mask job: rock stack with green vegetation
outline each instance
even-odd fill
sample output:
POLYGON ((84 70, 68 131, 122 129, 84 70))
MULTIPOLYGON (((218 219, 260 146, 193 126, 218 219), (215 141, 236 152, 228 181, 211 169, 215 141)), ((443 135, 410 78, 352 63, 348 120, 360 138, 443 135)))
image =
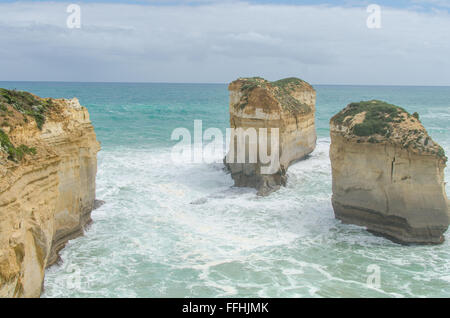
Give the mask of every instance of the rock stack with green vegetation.
POLYGON ((330 120, 331 143, 330 154, 333 178, 333 194, 332 201, 336 217, 344 222, 365 226, 370 231, 401 243, 435 244, 444 242, 443 234, 449 226, 449 217, 448 202, 445 191, 444 174, 447 158, 442 147, 432 140, 420 121, 419 114, 409 114, 405 109, 382 101, 374 100, 350 104, 330 120))
MULTIPOLYGON (((250 144, 246 142, 240 143, 235 139, 236 135, 232 134, 234 151, 234 155, 228 154, 225 161, 227 167, 231 173, 235 186, 256 188, 259 195, 267 195, 285 185, 287 179, 286 172, 290 164, 295 161, 304 158, 315 149, 316 142, 315 119, 315 105, 316 93, 312 86, 306 82, 297 78, 288 78, 272 82, 259 77, 240 78, 229 85, 230 97, 230 128, 246 130, 255 129, 259 135, 260 128, 267 129, 268 139, 271 140, 271 136, 275 134, 274 128, 278 129, 278 164, 272 173, 264 173, 261 168, 266 166, 260 159, 258 150, 258 159, 256 163, 248 162, 242 163, 236 162, 236 155, 241 151, 245 152, 256 144, 258 149, 260 148, 260 139, 255 143, 250 144)), ((269 140, 268 148, 270 152, 271 145, 269 140)))

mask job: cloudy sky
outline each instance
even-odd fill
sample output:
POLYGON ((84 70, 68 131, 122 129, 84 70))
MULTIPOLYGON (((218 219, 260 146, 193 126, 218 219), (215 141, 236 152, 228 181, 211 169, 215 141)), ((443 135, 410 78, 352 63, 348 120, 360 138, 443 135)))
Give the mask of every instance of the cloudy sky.
POLYGON ((286 0, 282 1, 172 0, 165 1, 149 0, 121 1, 117 0, 77 1, 81 9, 81 29, 67 28, 67 8, 71 1, 0 1, 0 81, 76 81, 225 83, 241 76, 262 76, 271 80, 292 76, 300 77, 314 84, 425 85, 450 85, 450 0, 349 1, 302 1, 286 0), (367 6, 373 3, 381 6, 381 29, 367 28, 367 6))

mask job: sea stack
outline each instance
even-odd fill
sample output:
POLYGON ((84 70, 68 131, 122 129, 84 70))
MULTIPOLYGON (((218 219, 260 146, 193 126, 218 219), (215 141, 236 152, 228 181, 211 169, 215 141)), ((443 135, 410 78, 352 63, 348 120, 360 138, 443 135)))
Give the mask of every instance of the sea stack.
POLYGON ((316 142, 315 119, 315 107, 316 93, 312 86, 306 82, 297 78, 288 78, 272 82, 259 77, 252 78, 241 78, 229 84, 230 100, 229 104, 231 133, 230 150, 224 161, 237 187, 252 187, 258 190, 257 194, 265 196, 286 184, 286 173, 289 166, 294 162, 304 158, 315 149, 316 142), (266 158, 263 159, 260 155, 261 146, 265 147, 272 158, 277 157, 277 162, 272 161, 268 166, 266 158), (245 134, 253 129, 257 132, 257 141, 239 137, 239 130, 245 134), (256 160, 252 160, 249 149, 258 149, 256 160), (241 150, 246 154, 245 161, 239 160, 238 155, 241 150), (261 138, 263 132, 262 127, 267 129, 267 141, 261 138), (277 144, 271 143, 276 140, 277 144))
POLYGON ((0 297, 39 297, 42 290, 45 268, 56 261, 58 252, 68 240, 81 235, 86 224, 91 221, 90 214, 95 204, 95 183, 97 168, 97 153, 100 149, 87 109, 79 104, 78 99, 46 99, 24 92, 0 89, 0 297))
POLYGON ((444 170, 447 160, 443 148, 433 141, 421 123, 417 112, 412 115, 400 107, 380 101, 375 100, 350 104, 330 120, 331 141, 330 156, 332 168, 332 185, 333 191, 332 202, 336 218, 346 223, 359 225, 374 233, 403 244, 438 244, 444 241, 443 234, 449 226, 449 211, 444 182, 444 170))

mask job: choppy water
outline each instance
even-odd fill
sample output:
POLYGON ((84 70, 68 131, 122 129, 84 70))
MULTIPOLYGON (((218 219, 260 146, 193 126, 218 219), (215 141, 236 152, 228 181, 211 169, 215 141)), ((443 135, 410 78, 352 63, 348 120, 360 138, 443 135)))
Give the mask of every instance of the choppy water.
MULTIPOLYGON (((318 145, 311 157, 290 167, 288 186, 266 198, 256 197, 254 189, 232 189, 232 179, 222 171, 222 164, 172 164, 170 153, 170 134, 175 127, 193 128, 193 119, 202 119, 204 128, 217 127, 224 129, 228 126, 228 98, 226 85, 148 84, 7 83, 3 82, 0 87, 25 89, 42 96, 70 98, 76 96, 88 107, 103 149, 99 154, 99 168, 97 180, 97 197, 107 203, 91 214, 94 222, 85 236, 71 241, 61 253, 63 263, 47 270, 43 297, 216 297, 225 296, 250 297, 450 297, 450 238, 441 246, 402 246, 372 235, 359 227, 342 224, 334 218, 330 201, 331 191, 328 127, 329 118, 349 102, 377 98, 402 106, 411 112, 418 111, 425 126, 433 137, 450 154, 450 87, 382 87, 316 86, 318 95, 317 114, 318 145), (379 265, 381 276, 380 289, 366 285, 368 265, 379 265)), ((446 181, 450 175, 447 168, 446 181)))

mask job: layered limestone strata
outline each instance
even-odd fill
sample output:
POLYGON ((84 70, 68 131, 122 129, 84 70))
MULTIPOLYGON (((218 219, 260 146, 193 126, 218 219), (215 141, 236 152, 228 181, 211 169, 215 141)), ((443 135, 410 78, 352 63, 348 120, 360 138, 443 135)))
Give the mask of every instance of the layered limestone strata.
POLYGON ((442 148, 434 142, 420 122, 418 113, 411 115, 402 108, 379 101, 370 101, 350 104, 330 120, 331 140, 330 156, 332 168, 332 184, 333 190, 332 203, 336 217, 344 222, 364 226, 372 232, 403 244, 435 244, 444 242, 443 234, 449 226, 449 211, 444 182, 444 171, 447 159, 442 148))
POLYGON ((90 221, 90 213, 95 203, 95 181, 97 166, 96 154, 100 149, 87 109, 81 106, 76 98, 71 100, 59 99, 42 99, 31 94, 0 89, 0 286, 0 297, 39 297, 42 289, 45 268, 56 261, 58 252, 68 240, 83 234, 83 229, 90 221))
POLYGON ((316 143, 315 118, 315 105, 316 93, 311 85, 297 78, 289 78, 272 82, 257 77, 255 78, 241 78, 229 84, 230 100, 229 109, 230 113, 230 126, 234 129, 242 128, 245 133, 250 128, 255 128, 258 140, 252 144, 250 140, 236 138, 236 130, 232 131, 231 138, 230 151, 224 160, 226 166, 230 172, 236 187, 250 187, 258 189, 258 195, 266 195, 286 184, 286 173, 288 168, 292 163, 305 157, 314 150, 316 143), (259 154, 260 147, 264 144, 260 137, 260 128, 267 128, 267 147, 269 155, 278 153, 278 164, 272 163, 272 168, 265 171, 264 167, 268 169, 267 160, 261 158, 259 154), (248 151, 254 146, 257 148, 257 159, 252 161, 248 151), (272 149, 271 137, 273 136, 278 142, 278 149, 272 149), (243 151, 246 155, 245 161, 238 160, 239 151, 243 151), (278 129, 278 139, 274 129, 278 129))

